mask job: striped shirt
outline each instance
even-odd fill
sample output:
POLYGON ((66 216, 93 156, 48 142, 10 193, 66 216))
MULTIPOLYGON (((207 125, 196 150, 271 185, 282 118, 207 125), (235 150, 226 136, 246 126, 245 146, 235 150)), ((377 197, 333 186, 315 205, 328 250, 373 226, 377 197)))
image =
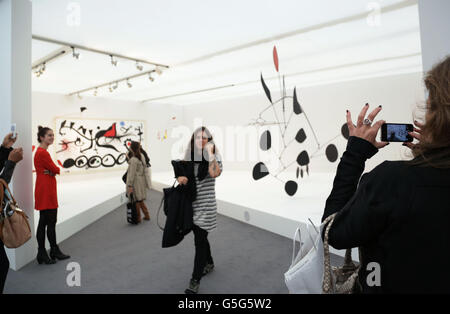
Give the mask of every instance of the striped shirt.
MULTIPOLYGON (((194 224, 203 229, 209 232, 215 229, 217 224, 216 222, 217 212, 217 208, 215 192, 215 178, 212 178, 208 173, 204 179, 200 181, 197 177, 198 172, 199 164, 194 164, 194 171, 196 183, 196 200, 192 203, 193 209, 193 220, 194 224)), ((221 157, 218 153, 215 156, 221 170, 223 169, 222 164, 221 157)))

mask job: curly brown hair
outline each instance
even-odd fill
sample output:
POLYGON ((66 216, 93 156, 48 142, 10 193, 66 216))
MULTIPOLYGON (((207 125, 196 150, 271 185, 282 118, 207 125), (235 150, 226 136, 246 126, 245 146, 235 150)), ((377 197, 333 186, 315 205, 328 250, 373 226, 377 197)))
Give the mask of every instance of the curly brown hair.
POLYGON ((419 143, 415 145, 412 151, 414 158, 411 163, 417 165, 421 165, 430 166, 438 168, 450 168, 450 56, 447 56, 443 61, 435 65, 426 75, 424 79, 425 86, 428 91, 429 95, 427 102, 425 121, 424 125, 421 129, 421 139, 419 143))

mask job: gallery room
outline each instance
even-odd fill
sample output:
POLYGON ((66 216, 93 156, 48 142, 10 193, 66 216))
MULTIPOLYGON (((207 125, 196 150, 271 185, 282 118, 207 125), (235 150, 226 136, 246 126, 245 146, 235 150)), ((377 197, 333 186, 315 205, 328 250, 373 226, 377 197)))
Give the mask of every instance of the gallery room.
POLYGON ((432 275, 409 279, 399 260, 413 267, 434 268, 415 259, 427 245, 430 262, 445 265, 450 259, 447 253, 450 191, 450 139, 449 66, 450 42, 448 38, 450 3, 445 0, 356 0, 348 1, 250 0, 246 1, 0 0, 0 62, 2 215, 0 225, 1 289, 4 294, 67 293, 241 294, 340 293, 351 280, 351 292, 449 292, 446 282, 450 272, 438 279, 432 275))

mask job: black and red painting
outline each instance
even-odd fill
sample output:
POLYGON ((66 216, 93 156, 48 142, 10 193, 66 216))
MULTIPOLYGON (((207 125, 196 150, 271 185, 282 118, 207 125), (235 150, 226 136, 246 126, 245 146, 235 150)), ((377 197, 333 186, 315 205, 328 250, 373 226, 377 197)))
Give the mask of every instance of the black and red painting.
POLYGON ((127 148, 133 140, 139 142, 144 146, 144 121, 72 119, 56 118, 55 140, 56 158, 60 167, 64 168, 65 172, 83 172, 92 169, 109 169, 127 165, 126 158, 127 148))

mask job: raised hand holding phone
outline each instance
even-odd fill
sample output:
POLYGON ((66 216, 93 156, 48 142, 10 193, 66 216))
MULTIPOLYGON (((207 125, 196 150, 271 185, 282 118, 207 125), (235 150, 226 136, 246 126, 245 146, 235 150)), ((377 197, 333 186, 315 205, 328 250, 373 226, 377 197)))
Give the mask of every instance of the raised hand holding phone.
MULTIPOLYGON (((417 127, 413 127, 413 131, 408 132, 411 137, 420 141, 421 139, 422 134, 421 133, 421 127, 422 129, 424 125, 421 123, 415 120, 414 121, 414 125, 417 127)), ((416 144, 412 143, 412 139, 410 142, 405 142, 401 145, 409 147, 411 149, 413 149, 416 144)))
POLYGON ((8 133, 5 137, 2 143, 2 147, 3 146, 6 148, 11 148, 13 146, 17 139, 18 134, 16 132, 15 137, 13 137, 13 133, 8 133))

